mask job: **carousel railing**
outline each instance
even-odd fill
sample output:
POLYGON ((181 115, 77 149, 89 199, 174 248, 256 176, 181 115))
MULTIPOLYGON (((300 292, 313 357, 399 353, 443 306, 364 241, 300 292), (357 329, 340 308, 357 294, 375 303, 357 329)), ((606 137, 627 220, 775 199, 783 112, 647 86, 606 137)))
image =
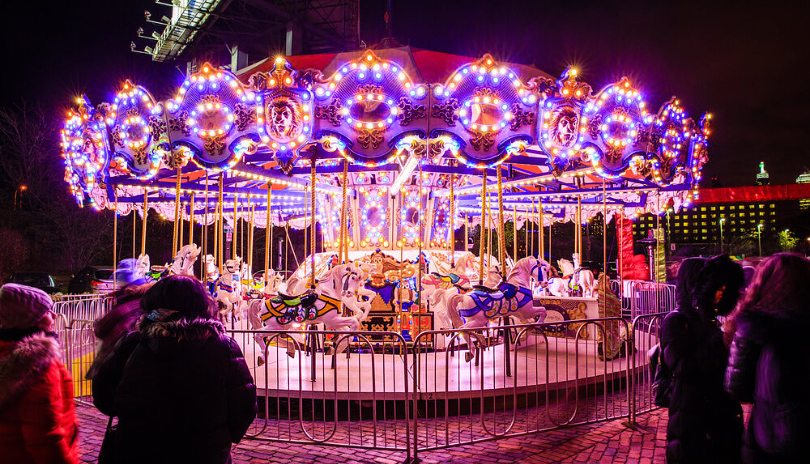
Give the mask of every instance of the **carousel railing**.
POLYGON ((54 303, 52 309, 56 314, 64 315, 68 322, 76 319, 93 321, 97 319, 107 312, 112 307, 112 297, 108 294, 79 294, 75 295, 61 295, 54 303))
POLYGON ((461 345, 460 330, 449 330, 422 332, 413 343, 413 452, 432 450, 626 417, 631 418, 631 387, 632 358, 625 355, 634 349, 629 323, 620 317, 599 319, 568 321, 558 323, 504 326, 482 331, 483 340, 497 341, 495 346, 476 352, 473 361, 467 363, 464 357, 450 351, 438 352, 429 350, 434 337, 448 337, 447 346, 461 345), (613 357, 604 355, 607 343, 614 344, 613 357), (505 369, 506 362, 511 363, 511 369, 505 369), (508 351, 503 348, 510 345, 514 347, 508 351), (501 343, 508 336, 510 343, 501 343))
POLYGON ((636 386, 633 390, 633 413, 642 413, 658 408, 653 402, 652 387, 652 374, 649 368, 649 352, 659 341, 659 330, 661 324, 668 311, 638 316, 633 320, 632 327, 636 348, 633 359, 634 366, 642 366, 634 371, 633 382, 636 386))
MULTIPOLYGON (((656 408, 651 401, 647 350, 657 342, 658 325, 665 313, 641 315, 631 322, 619 317, 523 325, 505 325, 479 331, 479 340, 490 345, 467 362, 462 351, 466 350, 460 329, 422 332, 412 342, 393 332, 354 332, 315 330, 266 331, 227 329, 242 349, 258 390, 259 416, 247 433, 247 439, 400 451, 414 457, 420 452, 622 418, 634 424, 636 414, 656 408), (265 348, 259 348, 256 336, 264 338, 265 348), (449 346, 448 350, 436 350, 435 346, 449 346), (439 336, 446 343, 436 343, 439 336)), ((91 321, 58 316, 57 329, 67 365, 73 374, 76 402, 91 404, 92 384, 83 379, 96 351, 91 321)))
POLYGON ((321 444, 347 447, 404 451, 410 456, 410 412, 406 405, 410 397, 410 375, 407 368, 407 344, 402 335, 392 332, 354 332, 319 330, 264 331, 228 329, 230 333, 242 347, 256 385, 260 414, 247 434, 251 439, 304 444, 321 444), (264 338, 265 347, 261 349, 255 341, 257 336, 264 338), (373 341, 370 337, 386 337, 385 342, 373 341))
POLYGON ((616 292, 622 302, 622 310, 624 315, 632 320, 641 315, 652 314, 663 312, 668 312, 674 310, 676 306, 675 293, 675 285, 650 281, 632 280, 624 280, 620 281, 613 281, 610 288, 616 292))

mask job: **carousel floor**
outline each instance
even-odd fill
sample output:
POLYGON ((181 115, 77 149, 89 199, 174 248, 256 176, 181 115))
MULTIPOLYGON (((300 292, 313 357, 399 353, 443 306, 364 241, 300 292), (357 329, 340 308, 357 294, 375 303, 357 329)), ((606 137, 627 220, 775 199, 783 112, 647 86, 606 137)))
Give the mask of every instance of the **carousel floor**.
POLYGON ((510 350, 512 373, 507 376, 503 345, 492 346, 482 351, 478 365, 465 361, 465 350, 453 352, 441 351, 408 355, 356 352, 334 355, 317 352, 314 357, 304 351, 296 351, 294 357, 288 357, 286 347, 268 346, 266 363, 259 365, 257 359, 261 351, 251 338, 237 334, 236 338, 242 348, 260 394, 272 397, 337 400, 405 400, 414 389, 418 391, 420 399, 435 400, 480 397, 483 390, 487 397, 526 393, 541 393, 586 385, 596 385, 608 382, 621 382, 628 370, 629 357, 619 357, 609 361, 599 360, 596 342, 588 340, 576 342, 566 338, 549 338, 545 341, 531 336, 510 350), (336 369, 330 368, 334 358, 336 369))

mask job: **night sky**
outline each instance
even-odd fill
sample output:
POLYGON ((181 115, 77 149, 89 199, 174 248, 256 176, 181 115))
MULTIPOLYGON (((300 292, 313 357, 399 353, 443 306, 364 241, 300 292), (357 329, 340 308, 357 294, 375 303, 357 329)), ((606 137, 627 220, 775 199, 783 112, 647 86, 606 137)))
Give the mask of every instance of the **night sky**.
MULTIPOLYGON (((532 64, 555 76, 572 63, 595 91, 625 75, 640 88, 653 109, 675 94, 695 119, 706 109, 716 116, 710 141, 710 163, 705 167, 704 181, 716 175, 725 186, 752 184, 760 160, 765 161, 773 183, 791 183, 810 161, 808 110, 810 106, 810 15, 804 2, 777 1, 724 4, 719 2, 657 1, 619 2, 525 1, 393 0, 393 29, 396 40, 416 47, 471 56, 489 52, 498 60, 532 64)), ((4 1, 0 31, 4 66, 0 104, 37 103, 60 113, 78 93, 87 93, 93 103, 109 100, 122 79, 128 77, 152 90, 157 98, 166 98, 182 77, 173 64, 154 64, 148 56, 130 53, 129 44, 136 36, 136 28, 145 25, 143 11, 148 8, 158 18, 168 10, 149 1, 135 0, 117 2, 88 0, 69 2, 4 1)), ((384 36, 383 13, 386 1, 361 0, 361 38, 370 45, 384 36)))

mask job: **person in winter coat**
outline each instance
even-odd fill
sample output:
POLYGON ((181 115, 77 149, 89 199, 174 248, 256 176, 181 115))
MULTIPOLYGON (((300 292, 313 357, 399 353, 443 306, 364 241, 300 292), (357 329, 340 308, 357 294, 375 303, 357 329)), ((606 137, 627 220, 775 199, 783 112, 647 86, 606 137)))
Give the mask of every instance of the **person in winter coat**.
POLYGON ((716 318, 729 314, 735 305, 744 282, 742 268, 724 255, 707 260, 689 258, 682 263, 678 273, 676 294, 678 301, 678 310, 666 316, 660 328, 660 340, 664 361, 674 374, 673 388, 670 400, 666 455, 669 463, 739 463, 742 429, 742 409, 723 388, 723 380, 728 358, 728 351, 716 318))
POLYGON ((114 274, 115 279, 118 290, 111 295, 114 300, 112 309, 96 321, 94 327, 94 334, 99 341, 94 360, 86 375, 86 379, 93 379, 101 365, 111 353, 120 339, 127 334, 137 329, 137 322, 142 313, 140 306, 140 300, 143 295, 155 282, 148 282, 137 260, 133 258, 128 258, 120 261, 114 274))
POLYGON ((0 290, 0 461, 18 464, 51 463, 78 463, 76 414, 72 396, 73 387, 70 375, 62 363, 59 345, 53 332, 54 320, 51 312, 52 300, 44 291, 35 288, 14 284, 6 284, 0 290))
POLYGON ((93 382, 93 394, 96 407, 105 414, 119 417, 113 454, 115 463, 173 463, 184 462, 220 464, 230 462, 231 443, 238 443, 256 416, 256 389, 240 349, 234 340, 226 335, 224 326, 213 318, 216 312, 213 300, 199 280, 190 276, 177 275, 163 278, 144 294, 140 304, 145 314, 139 323, 139 330, 124 337, 100 368, 93 382))
POLYGON ((806 332, 810 322, 810 261, 796 254, 780 253, 767 258, 758 267, 746 295, 726 324, 727 333, 733 337, 728 368, 726 372, 726 387, 738 400, 754 404, 744 437, 743 461, 747 463, 792 463, 807 462, 805 439, 810 438, 810 398, 806 392, 810 378, 810 346, 806 332))

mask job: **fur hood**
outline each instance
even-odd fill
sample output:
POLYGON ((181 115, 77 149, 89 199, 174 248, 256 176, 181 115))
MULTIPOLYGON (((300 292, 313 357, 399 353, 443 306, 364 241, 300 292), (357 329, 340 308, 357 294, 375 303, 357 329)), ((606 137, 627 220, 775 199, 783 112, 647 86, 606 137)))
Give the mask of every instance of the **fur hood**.
POLYGON ((762 345, 769 344, 795 343, 806 338, 803 334, 810 321, 810 317, 785 312, 769 313, 758 311, 743 311, 736 318, 737 333, 742 333, 749 340, 762 345))
POLYGON ((0 342, 0 408, 2 408, 30 386, 37 376, 43 372, 54 362, 60 362, 61 356, 57 339, 43 333, 37 333, 24 338, 18 342, 0 342))
POLYGON ((219 337, 225 335, 225 326, 219 321, 212 319, 206 319, 182 320, 174 321, 156 321, 142 327, 140 332, 143 340, 162 338, 173 338, 178 340, 202 340, 213 337, 219 337))

